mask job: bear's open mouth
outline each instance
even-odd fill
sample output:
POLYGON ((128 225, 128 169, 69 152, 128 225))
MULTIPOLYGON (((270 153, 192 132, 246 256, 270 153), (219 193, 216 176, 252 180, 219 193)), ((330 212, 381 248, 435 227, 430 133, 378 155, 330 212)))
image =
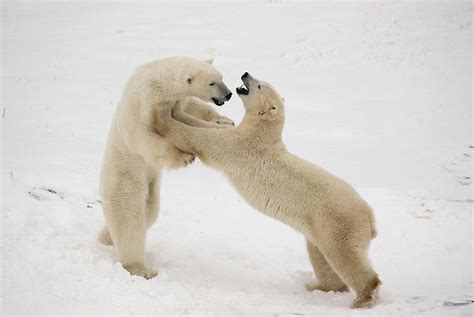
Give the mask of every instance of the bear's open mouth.
POLYGON ((221 106, 225 103, 222 101, 217 100, 219 99, 214 98, 212 98, 213 102, 218 106, 221 106))
POLYGON ((243 79, 243 84, 239 87, 236 88, 236 91, 238 95, 248 95, 249 93, 249 89, 247 84, 243 79))

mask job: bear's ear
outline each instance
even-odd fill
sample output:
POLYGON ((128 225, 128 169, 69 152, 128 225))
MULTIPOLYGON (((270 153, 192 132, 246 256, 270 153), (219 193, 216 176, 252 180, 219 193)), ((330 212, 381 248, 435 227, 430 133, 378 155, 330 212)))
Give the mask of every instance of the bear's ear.
POLYGON ((187 74, 189 75, 186 75, 186 79, 188 84, 191 84, 193 80, 193 76, 191 74, 187 74))
POLYGON ((211 58, 209 58, 203 61, 210 64, 212 64, 214 60, 211 56, 211 58))

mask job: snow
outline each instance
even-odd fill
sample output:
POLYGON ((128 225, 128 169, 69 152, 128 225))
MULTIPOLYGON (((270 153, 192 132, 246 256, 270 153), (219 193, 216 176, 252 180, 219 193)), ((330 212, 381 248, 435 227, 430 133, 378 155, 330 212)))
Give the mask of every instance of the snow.
MULTIPOLYGON (((472 4, 468 2, 345 2, 294 3, 273 1, 253 3, 69 2, 30 2, 2 1, 2 242, 2 314, 128 314, 337 315, 395 315, 460 316, 473 314, 472 183, 472 4), (221 174, 196 162, 191 167, 164 175, 160 217, 148 234, 146 262, 161 273, 152 281, 130 276, 116 261, 114 249, 97 243, 96 236, 104 222, 98 196, 98 173, 109 125, 124 84, 136 66, 154 59, 171 55, 213 56, 229 87, 240 86, 239 76, 246 71, 273 84, 285 98, 287 118, 284 135, 288 150, 349 181, 374 208, 379 234, 371 246, 370 257, 383 282, 378 304, 370 310, 353 311, 348 308, 354 294, 307 292, 303 284, 314 279, 302 236, 286 226, 256 212, 241 199, 221 174)), ((235 97, 218 111, 238 122, 244 113, 239 99, 235 97)))

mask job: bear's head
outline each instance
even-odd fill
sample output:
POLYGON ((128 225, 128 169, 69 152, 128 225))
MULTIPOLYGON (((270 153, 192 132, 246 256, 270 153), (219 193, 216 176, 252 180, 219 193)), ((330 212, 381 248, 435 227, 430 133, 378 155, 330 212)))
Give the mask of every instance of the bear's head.
POLYGON ((219 106, 223 105, 226 101, 230 100, 232 93, 224 83, 222 79, 223 77, 221 73, 212 65, 213 59, 209 59, 205 61, 194 60, 194 62, 189 64, 185 71, 185 76, 186 86, 185 90, 188 96, 194 96, 206 102, 213 102, 219 106))
POLYGON ((284 100, 270 84, 252 77, 247 71, 242 76, 243 85, 237 88, 236 91, 240 98, 242 99, 246 112, 255 116, 266 122, 276 122, 282 124, 284 123, 284 100))
POLYGON ((232 94, 222 80, 222 75, 212 64, 212 59, 204 61, 189 57, 183 57, 177 56, 156 60, 139 67, 135 73, 131 82, 132 88, 138 95, 145 99, 144 103, 154 104, 162 100, 180 99, 184 97, 196 97, 205 102, 213 102, 217 105, 222 105, 231 98, 232 94), (149 86, 149 90, 144 88, 144 83, 149 86))

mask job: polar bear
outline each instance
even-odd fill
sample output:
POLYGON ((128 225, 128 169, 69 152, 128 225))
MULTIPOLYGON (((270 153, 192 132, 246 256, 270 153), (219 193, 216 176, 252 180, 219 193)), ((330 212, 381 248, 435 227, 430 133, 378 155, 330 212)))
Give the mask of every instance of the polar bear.
MULTIPOLYGON (((236 189, 254 208, 267 215, 284 222, 305 235, 309 255, 318 283, 306 285, 308 290, 333 291, 347 291, 349 287, 357 293, 357 298, 351 303, 353 308, 370 306, 374 301, 376 291, 381 283, 377 274, 370 265, 367 252, 371 239, 376 236, 374 215, 370 207, 349 184, 324 170, 289 153, 282 141, 282 132, 284 124, 284 102, 274 88, 267 83, 253 78, 246 72, 242 77, 244 85, 236 89, 245 106, 245 116, 238 127, 223 130, 200 128, 198 123, 191 127, 172 119, 169 113, 164 113, 157 122, 159 131, 181 150, 197 155, 205 164, 221 171, 225 174, 236 189)), ((173 116, 182 111, 179 102, 173 112, 173 116)))
POLYGON ((212 60, 202 61, 187 57, 173 57, 154 61, 139 67, 128 81, 113 119, 107 141, 100 174, 100 192, 106 225, 99 234, 99 240, 104 243, 114 245, 120 262, 131 274, 151 278, 158 274, 154 270, 146 268, 144 264, 145 239, 147 230, 157 219, 159 206, 160 172, 162 168, 174 169, 185 166, 194 160, 194 156, 179 150, 164 137, 158 134, 154 127, 157 115, 171 101, 186 98, 186 111, 182 113, 181 120, 189 124, 190 118, 210 127, 218 124, 233 124, 231 120, 218 114, 206 103, 211 101, 220 106, 233 95, 222 81, 222 75, 212 66, 212 60))

